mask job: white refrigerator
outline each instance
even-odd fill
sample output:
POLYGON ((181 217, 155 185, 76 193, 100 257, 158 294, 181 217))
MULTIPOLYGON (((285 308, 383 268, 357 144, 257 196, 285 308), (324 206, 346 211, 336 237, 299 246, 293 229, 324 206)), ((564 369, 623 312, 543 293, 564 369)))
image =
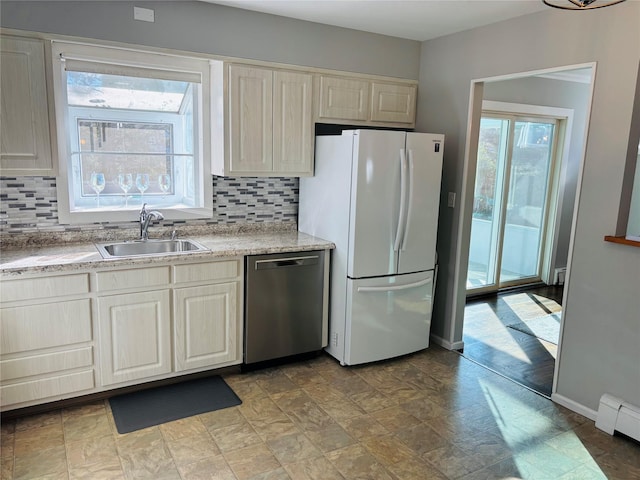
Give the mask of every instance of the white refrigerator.
POLYGON ((298 227, 300 231, 334 242, 337 248, 331 252, 329 340, 326 350, 344 365, 354 365, 391 358, 428 348, 435 275, 436 243, 444 135, 382 130, 347 130, 340 135, 316 136, 315 176, 300 179, 298 227))

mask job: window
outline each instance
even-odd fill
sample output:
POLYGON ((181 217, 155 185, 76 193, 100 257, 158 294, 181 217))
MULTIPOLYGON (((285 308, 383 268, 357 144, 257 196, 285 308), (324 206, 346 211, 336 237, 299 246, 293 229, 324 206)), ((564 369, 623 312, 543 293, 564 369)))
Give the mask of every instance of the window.
POLYGON ((54 90, 56 105, 60 162, 60 177, 58 183, 59 216, 62 223, 134 220, 143 203, 162 212, 167 219, 182 219, 212 217, 212 203, 208 136, 208 103, 209 67, 207 61, 163 54, 58 42, 54 42, 53 55, 55 69, 54 90))

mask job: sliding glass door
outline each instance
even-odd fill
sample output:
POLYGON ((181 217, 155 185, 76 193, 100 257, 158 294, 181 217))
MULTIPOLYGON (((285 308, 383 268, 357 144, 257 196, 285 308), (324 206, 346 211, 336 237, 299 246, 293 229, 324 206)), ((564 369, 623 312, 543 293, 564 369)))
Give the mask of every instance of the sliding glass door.
POLYGON ((539 281, 540 277, 551 177, 555 147, 556 120, 547 118, 533 118, 485 114, 482 118, 480 129, 467 283, 467 293, 479 293, 539 281))

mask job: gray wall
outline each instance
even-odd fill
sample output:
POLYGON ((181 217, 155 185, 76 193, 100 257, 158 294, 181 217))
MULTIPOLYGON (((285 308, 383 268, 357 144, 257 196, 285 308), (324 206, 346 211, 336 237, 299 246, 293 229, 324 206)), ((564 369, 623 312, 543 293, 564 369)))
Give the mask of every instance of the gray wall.
POLYGON ((640 237, 640 144, 638 148, 637 164, 634 176, 634 187, 630 209, 629 218, 626 231, 627 235, 636 237, 640 237))
POLYGON ((318 67, 412 79, 418 79, 420 48, 419 42, 314 23, 194 1, 166 1, 144 2, 112 1, 68 1, 32 2, 2 0, 0 4, 0 20, 2 27, 83 37, 242 58, 318 67), (155 23, 135 21, 133 15, 133 5, 154 9, 155 23))
POLYGON ((561 185, 559 218, 557 224, 555 254, 555 261, 551 268, 566 267, 577 183, 584 142, 585 125, 590 92, 590 85, 588 84, 536 77, 523 78, 485 83, 483 99, 488 100, 573 109, 574 113, 572 131, 567 133, 567 139, 571 144, 564 177, 561 185))
MULTIPOLYGON (((418 129, 441 132, 447 136, 444 162, 443 191, 462 191, 465 145, 471 80, 566 65, 597 62, 594 96, 577 216, 574 244, 570 252, 569 277, 565 293, 564 328, 556 394, 590 409, 597 409, 600 396, 606 391, 640 406, 640 300, 638 280, 640 276, 640 249, 603 242, 603 236, 615 233, 623 178, 640 50, 640 2, 627 2, 618 6, 586 12, 572 12, 549 10, 426 42, 422 45, 418 114, 418 129)), ((439 282, 433 326, 434 333, 450 341, 461 341, 464 295, 455 294, 464 289, 464 275, 454 282, 456 247, 460 235, 469 235, 468 227, 458 230, 458 220, 461 213, 459 205, 454 209, 442 207, 438 246, 442 268, 439 282)))

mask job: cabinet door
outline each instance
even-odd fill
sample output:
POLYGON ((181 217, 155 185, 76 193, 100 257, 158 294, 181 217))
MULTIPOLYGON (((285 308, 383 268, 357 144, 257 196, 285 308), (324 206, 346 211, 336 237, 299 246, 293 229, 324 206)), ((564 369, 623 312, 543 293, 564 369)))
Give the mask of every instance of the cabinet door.
POLYGON ((175 359, 176 371, 240 362, 237 340, 238 311, 237 306, 237 282, 221 284, 184 288, 174 290, 175 353, 175 359))
POLYGON ((51 174, 53 170, 49 125, 45 68, 44 45, 41 40, 6 36, 0 36, 0 80, 1 104, 0 123, 1 127, 0 166, 3 175, 11 174, 18 175, 34 175, 51 174))
POLYGON ((102 386, 150 377, 171 372, 170 294, 168 290, 110 296, 98 298, 100 345, 100 357, 102 386))
POLYGON ((274 71, 273 110, 273 171, 284 175, 294 173, 312 175, 313 142, 314 132, 312 104, 312 75, 292 72, 274 71))
POLYGON ((324 118, 364 121, 368 120, 369 114, 369 82, 365 80, 361 80, 339 77, 325 76, 321 76, 320 81, 320 106, 319 117, 324 118))
POLYGON ((372 106, 371 121, 387 122, 406 123, 413 124, 415 120, 416 93, 417 87, 414 85, 405 85, 381 83, 373 83, 372 88, 372 106))
POLYGON ((273 167, 272 126, 272 103, 273 99, 272 88, 273 81, 271 70, 247 67, 238 65, 229 65, 229 98, 230 106, 229 110, 230 122, 230 173, 257 172, 271 171, 273 167))

